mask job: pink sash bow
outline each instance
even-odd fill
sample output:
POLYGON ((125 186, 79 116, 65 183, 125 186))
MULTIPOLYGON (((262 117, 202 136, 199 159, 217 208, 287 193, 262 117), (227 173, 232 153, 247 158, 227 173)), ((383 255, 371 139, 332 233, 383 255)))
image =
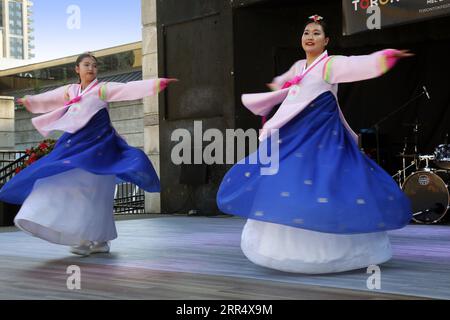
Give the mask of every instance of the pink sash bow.
POLYGON ((94 88, 98 84, 98 80, 96 79, 94 83, 87 88, 87 90, 81 93, 77 96, 64 104, 64 107, 69 106, 73 104, 77 103, 80 101, 81 101, 83 95, 87 93, 94 88))
MULTIPOLYGON (((321 59, 316 62, 308 69, 303 74, 296 76, 292 79, 284 83, 284 84, 281 89, 281 90, 289 88, 294 85, 298 85, 309 72, 322 61, 328 57, 328 56, 326 53, 321 59)), ((268 117, 264 116, 262 118, 262 127, 267 122, 267 118, 268 117)))

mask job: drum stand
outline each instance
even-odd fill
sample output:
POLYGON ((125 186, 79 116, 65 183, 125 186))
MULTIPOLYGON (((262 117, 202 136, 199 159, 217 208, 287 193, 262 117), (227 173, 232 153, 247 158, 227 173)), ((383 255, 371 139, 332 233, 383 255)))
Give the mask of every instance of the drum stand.
POLYGON ((432 162, 435 158, 435 156, 433 155, 422 155, 424 156, 419 156, 419 161, 421 161, 425 160, 426 163, 424 168, 422 168, 422 171, 432 171, 430 167, 429 168, 429 163, 430 159, 432 162))
POLYGON ((406 178, 406 174, 407 170, 414 166, 417 166, 417 164, 415 160, 411 162, 411 163, 407 168, 406 165, 406 159, 407 158, 403 157, 403 169, 398 171, 392 178, 396 179, 398 183, 400 188, 402 188, 404 181, 405 183, 406 178))
MULTIPOLYGON (((375 130, 376 136, 377 156, 377 160, 378 164, 381 164, 380 154, 380 150, 379 148, 380 144, 379 133, 380 125, 390 118, 395 114, 401 111, 408 106, 413 102, 421 97, 425 95, 428 95, 424 88, 424 90, 419 94, 418 94, 406 102, 401 106, 381 119, 372 126, 375 130)), ((417 149, 417 143, 416 145, 416 151, 417 149)))
POLYGON ((402 170, 399 170, 396 174, 391 177, 396 180, 397 181, 401 189, 407 177, 407 170, 414 166, 416 167, 415 169, 417 170, 419 166, 417 161, 418 145, 418 139, 419 127, 420 125, 417 120, 414 124, 414 152, 411 154, 407 154, 408 148, 408 138, 405 136, 404 145, 402 152, 398 156, 402 158, 402 170), (407 158, 411 158, 413 159, 407 167, 407 158))

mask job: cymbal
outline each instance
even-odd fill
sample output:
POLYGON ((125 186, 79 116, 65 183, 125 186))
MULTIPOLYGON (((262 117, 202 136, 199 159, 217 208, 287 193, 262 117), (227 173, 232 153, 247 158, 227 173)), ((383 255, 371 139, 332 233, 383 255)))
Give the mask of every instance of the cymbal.
POLYGON ((419 160, 435 160, 435 155, 419 155, 419 160))

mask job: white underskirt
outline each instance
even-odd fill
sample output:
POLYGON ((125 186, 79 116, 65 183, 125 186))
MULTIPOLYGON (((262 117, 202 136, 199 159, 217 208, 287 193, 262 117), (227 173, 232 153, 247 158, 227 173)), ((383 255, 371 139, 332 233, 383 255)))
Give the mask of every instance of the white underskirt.
POLYGON ((392 250, 388 236, 386 232, 346 235, 324 233, 254 220, 249 219, 244 227, 241 240, 242 251, 249 260, 258 265, 282 271, 309 274, 333 273, 365 268, 371 265, 377 265, 388 261, 392 256, 392 250))
POLYGON ((32 191, 23 204, 14 221, 17 227, 30 234, 53 243, 65 245, 77 245, 86 240, 103 242, 115 239, 117 235, 113 212, 113 207, 115 184, 115 175, 96 175, 80 169, 74 169, 60 174, 36 181, 32 191))

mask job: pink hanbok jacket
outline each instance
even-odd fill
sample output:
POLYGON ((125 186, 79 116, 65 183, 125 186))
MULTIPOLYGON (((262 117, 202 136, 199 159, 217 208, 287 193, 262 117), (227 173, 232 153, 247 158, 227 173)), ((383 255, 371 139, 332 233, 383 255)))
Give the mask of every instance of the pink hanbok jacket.
POLYGON ((102 109, 107 107, 109 102, 137 100, 147 96, 155 95, 166 88, 168 83, 167 79, 161 78, 129 82, 127 83, 104 82, 100 83, 95 79, 82 93, 80 84, 70 84, 45 93, 23 97, 25 107, 32 113, 44 114, 32 119, 33 126, 46 138, 52 131, 61 131, 73 133, 84 127, 95 114, 102 109))
MULTIPOLYGON (((387 49, 369 55, 355 56, 329 56, 326 51, 320 56, 306 69, 306 60, 299 60, 284 74, 274 79, 273 83, 277 86, 277 90, 265 93, 247 94, 242 95, 242 102, 254 115, 266 116, 274 106, 282 103, 279 109, 270 120, 266 122, 261 130, 259 139, 263 140, 269 136, 272 130, 280 128, 296 116, 316 98, 324 92, 331 91, 337 99, 338 83, 352 82, 374 78, 384 74, 394 66, 397 60, 394 56, 399 50, 387 49), (290 86, 286 87, 287 82, 290 86)), ((348 124, 339 108, 340 115, 344 125, 357 142, 358 137, 348 124)))

